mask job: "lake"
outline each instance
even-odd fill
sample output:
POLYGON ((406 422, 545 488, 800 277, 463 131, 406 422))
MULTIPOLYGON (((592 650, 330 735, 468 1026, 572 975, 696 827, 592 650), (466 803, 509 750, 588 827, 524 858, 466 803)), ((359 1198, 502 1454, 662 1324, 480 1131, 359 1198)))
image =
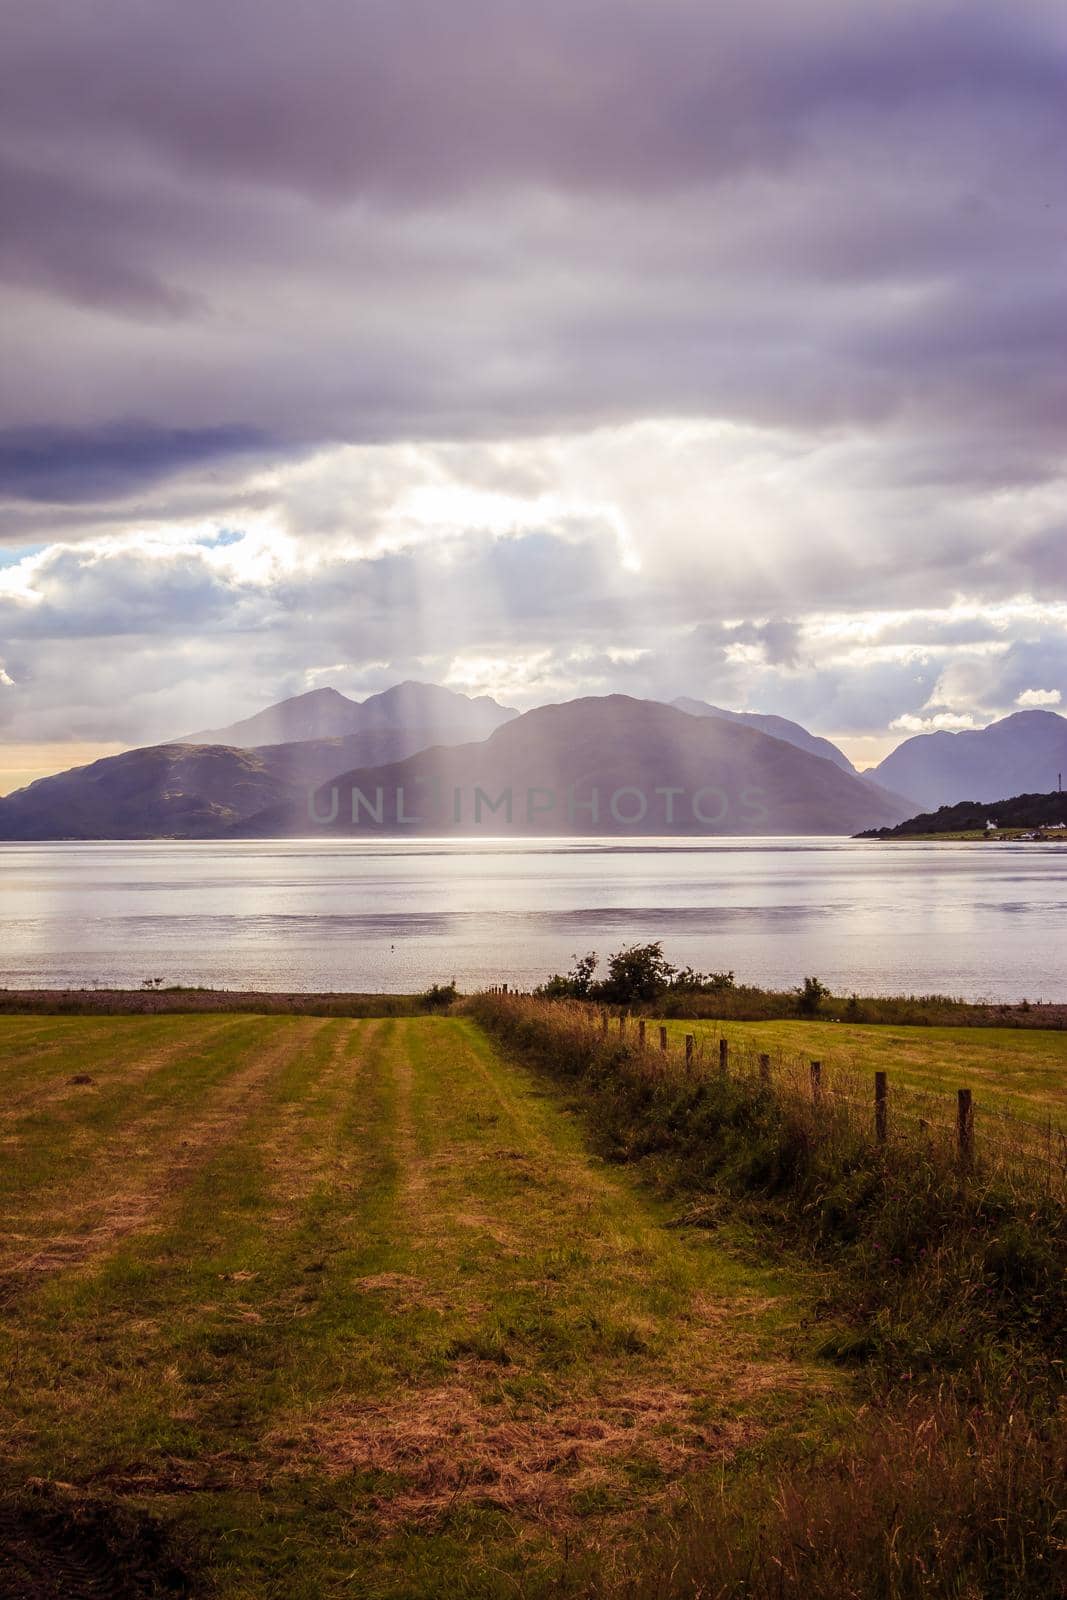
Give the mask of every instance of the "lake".
POLYGON ((525 988, 570 965, 572 954, 659 939, 672 960, 707 970, 733 970, 739 980, 786 988, 812 973, 841 991, 944 993, 975 999, 1067 999, 1067 845, 932 843, 888 845, 843 839, 719 839, 620 840, 123 842, 0 845, 0 984, 7 986, 140 986, 143 979, 256 989, 412 991, 454 977, 465 990, 502 980, 525 988))

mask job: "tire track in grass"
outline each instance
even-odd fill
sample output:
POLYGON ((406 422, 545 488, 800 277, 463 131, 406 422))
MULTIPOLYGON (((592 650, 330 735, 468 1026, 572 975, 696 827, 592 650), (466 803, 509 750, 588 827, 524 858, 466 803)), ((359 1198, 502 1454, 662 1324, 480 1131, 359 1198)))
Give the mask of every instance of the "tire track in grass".
MULTIPOLYGON (((235 1127, 247 1119, 268 1083, 293 1052, 327 1025, 326 1019, 289 1019, 268 1028, 275 1041, 269 1048, 256 1051, 253 1029, 253 1058, 229 1074, 215 1089, 207 1106, 183 1124, 176 1152, 169 1157, 157 1147, 152 1153, 155 1159, 140 1163, 136 1183, 120 1182, 107 1193, 79 1198, 63 1218, 64 1232, 53 1236, 29 1254, 6 1265, 0 1273, 0 1307, 9 1305, 17 1296, 53 1275, 87 1266, 111 1251, 126 1237, 151 1225, 168 1198, 180 1189, 235 1127)), ((169 1129, 156 1127, 160 1140, 169 1129)))

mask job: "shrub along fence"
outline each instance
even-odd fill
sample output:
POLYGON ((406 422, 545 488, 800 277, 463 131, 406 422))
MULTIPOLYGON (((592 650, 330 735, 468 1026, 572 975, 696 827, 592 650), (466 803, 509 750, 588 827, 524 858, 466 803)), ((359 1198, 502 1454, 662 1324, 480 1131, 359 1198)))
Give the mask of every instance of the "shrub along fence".
POLYGON ((585 1003, 496 993, 477 996, 469 1003, 475 1017, 531 1064, 574 1085, 594 1136, 609 1159, 641 1162, 651 1180, 666 1192, 755 1198, 763 1214, 837 1261, 851 1285, 845 1302, 867 1322, 864 1353, 875 1343, 892 1363, 935 1367, 971 1362, 1009 1335, 1028 1347, 1047 1347, 1066 1336, 1067 1142, 1059 1131, 974 1102, 965 1088, 953 1096, 896 1086, 888 1074, 866 1075, 820 1062, 685 1035, 676 1040, 657 1024, 585 1003))
POLYGON ((614 1034, 628 1045, 630 1069, 682 1086, 714 1073, 756 1098, 772 1094, 797 1122, 805 1125, 812 1139, 843 1151, 865 1140, 880 1146, 909 1144, 944 1157, 954 1155, 962 1169, 979 1167, 985 1179, 995 1174, 1015 1188, 1067 1198, 1067 1134, 1048 1120, 1029 1119, 992 1104, 976 1104, 971 1088, 962 1085, 952 1093, 922 1090, 895 1083, 887 1071, 869 1073, 784 1051, 765 1052, 722 1035, 715 1041, 689 1034, 671 1036, 666 1026, 631 1013, 573 1001, 547 1001, 511 993, 504 984, 476 1000, 508 998, 511 1028, 539 1023, 565 1041, 577 1063, 590 1058, 595 1044, 614 1034))

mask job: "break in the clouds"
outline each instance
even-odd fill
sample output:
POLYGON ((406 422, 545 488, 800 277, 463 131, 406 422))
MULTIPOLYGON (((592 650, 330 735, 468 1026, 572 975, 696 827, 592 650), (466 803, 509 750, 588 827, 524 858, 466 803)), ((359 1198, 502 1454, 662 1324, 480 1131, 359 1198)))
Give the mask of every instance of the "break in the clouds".
POLYGON ((151 740, 322 681, 355 691, 416 674, 521 702, 613 688, 705 698, 793 715, 871 755, 917 728, 961 725, 1019 707, 1060 705, 1067 683, 1064 439, 1067 435, 1067 15, 1058 1, 763 0, 727 9, 696 0, 452 0, 314 0, 298 8, 265 0, 12 0, 0 73, 0 262, 5 380, 0 405, 0 735, 11 743, 151 740))

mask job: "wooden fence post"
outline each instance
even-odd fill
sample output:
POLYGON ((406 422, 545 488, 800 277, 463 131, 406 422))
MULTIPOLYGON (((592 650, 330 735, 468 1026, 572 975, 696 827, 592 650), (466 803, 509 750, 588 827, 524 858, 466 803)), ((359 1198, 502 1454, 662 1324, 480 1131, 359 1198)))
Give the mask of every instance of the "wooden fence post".
POLYGON ((626 1012, 621 1012, 618 1019, 619 1031, 620 1036, 624 1035, 626 1030, 626 1012))
POLYGON ((661 1025, 659 1028, 659 1047, 662 1053, 666 1053, 668 1049, 668 1031, 666 1026, 661 1025))
POLYGON ((609 1016, 606 1009, 601 1009, 601 1030, 603 1034, 607 1034, 609 1026, 609 1016))
POLYGON ((974 1120, 971 1089, 960 1088, 957 1094, 957 1135, 960 1160, 965 1165, 970 1165, 973 1159, 974 1143, 974 1120))
POLYGON ((729 1047, 728 1042, 725 1037, 720 1037, 719 1042, 719 1068, 720 1074, 726 1075, 728 1071, 729 1053, 729 1047))
POLYGON ((645 1019, 640 1019, 638 1023, 638 1041, 639 1049, 643 1051, 646 1045, 646 1023, 645 1019))
POLYGON ((508 984, 505 982, 502 986, 502 993, 507 996, 508 993, 508 984))
POLYGON ((887 1075, 885 1071, 876 1071, 875 1076, 875 1126, 876 1140, 880 1143, 886 1143, 888 1134, 887 1075))
POLYGON ((817 1105, 821 1102, 821 1061, 813 1060, 810 1063, 810 1069, 812 1096, 813 1103, 817 1105))
POLYGON ((694 1046, 694 1036, 688 1033, 685 1037, 685 1060, 687 1070, 691 1068, 693 1060, 694 1046))
POLYGON ((761 1082, 765 1084, 769 1084, 771 1080, 771 1066, 770 1055, 762 1052, 759 1056, 759 1074, 761 1082))

